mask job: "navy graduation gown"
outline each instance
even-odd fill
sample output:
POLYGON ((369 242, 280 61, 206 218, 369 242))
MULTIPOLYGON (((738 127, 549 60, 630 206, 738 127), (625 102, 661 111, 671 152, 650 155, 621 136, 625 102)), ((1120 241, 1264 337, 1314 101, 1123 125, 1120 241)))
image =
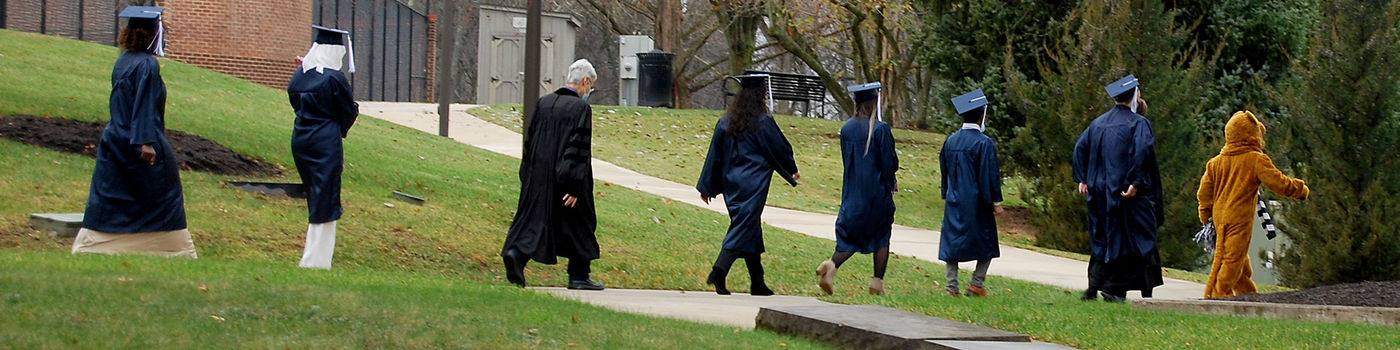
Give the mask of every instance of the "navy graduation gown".
POLYGON ((112 75, 112 90, 109 101, 110 121, 104 130, 97 150, 95 167, 84 217, 83 227, 100 232, 120 234, 171 231, 187 228, 179 170, 179 163, 165 135, 164 119, 166 92, 158 61, 150 53, 126 51, 116 60, 112 75), (140 145, 151 145, 157 155, 153 166, 140 157, 140 145))
POLYGON ((339 220, 343 212, 340 198, 341 180, 344 164, 342 140, 358 117, 358 105, 344 75, 339 71, 328 68, 319 73, 316 69, 304 70, 298 68, 287 88, 290 103, 296 115, 291 146, 296 166, 303 183, 308 190, 309 223, 318 224, 339 220))
POLYGON ((793 186, 798 185, 793 176, 797 171, 792 148, 774 119, 767 114, 760 116, 746 135, 733 135, 728 130, 729 125, 728 118, 723 118, 717 123, 705 163, 696 188, 702 195, 713 197, 723 194, 731 220, 730 226, 723 242, 723 249, 734 250, 744 253, 764 253, 761 217, 772 178, 771 174, 775 172, 793 186))
POLYGON ((1155 138, 1150 120, 1131 111, 1128 107, 1119 105, 1094 120, 1077 140, 1074 156, 1074 182, 1088 184, 1087 202, 1091 249, 1090 287, 1108 290, 1115 289, 1150 291, 1152 287, 1162 284, 1159 258, 1156 244, 1157 229, 1164 220, 1162 183, 1155 153, 1155 138), (1129 185, 1136 185, 1138 192, 1133 198, 1124 198, 1119 193, 1126 190, 1129 185))
POLYGON ((946 262, 958 262, 984 260, 999 257, 999 247, 994 209, 995 204, 1003 201, 998 157, 994 141, 978 129, 962 129, 946 139, 940 154, 940 162, 942 197, 945 201, 945 213, 941 230, 939 259, 946 262))
POLYGON ((512 248, 518 249, 535 261, 546 264, 555 264, 559 256, 574 259, 592 260, 600 258, 600 250, 595 233, 597 224, 591 161, 592 110, 590 105, 572 88, 565 87, 543 97, 539 100, 524 136, 523 153, 518 175, 521 183, 517 209, 502 250, 503 255, 512 248), (564 206, 562 199, 566 193, 579 198, 573 207, 564 206))
POLYGON ((898 170, 898 158, 895 151, 895 144, 889 125, 881 121, 875 121, 873 135, 870 131, 870 122, 868 118, 850 118, 841 129, 840 136, 844 169, 843 174, 842 200, 835 227, 837 251, 869 253, 889 245, 895 209, 893 194, 897 189, 895 174, 898 170), (867 153, 867 138, 869 142, 867 153))

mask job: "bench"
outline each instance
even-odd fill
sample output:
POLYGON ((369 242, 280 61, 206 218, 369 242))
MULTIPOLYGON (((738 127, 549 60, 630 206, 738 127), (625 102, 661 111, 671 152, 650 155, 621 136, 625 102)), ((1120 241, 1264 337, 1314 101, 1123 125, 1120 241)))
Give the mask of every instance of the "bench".
MULTIPOLYGON (((827 92, 819 76, 751 70, 746 70, 743 74, 767 74, 771 76, 770 83, 774 100, 783 101, 800 102, 804 103, 803 115, 811 117, 811 102, 821 102, 821 107, 825 107, 827 92)), ((721 84, 725 97, 725 107, 728 108, 728 97, 736 95, 737 91, 730 91, 730 84, 721 84)))

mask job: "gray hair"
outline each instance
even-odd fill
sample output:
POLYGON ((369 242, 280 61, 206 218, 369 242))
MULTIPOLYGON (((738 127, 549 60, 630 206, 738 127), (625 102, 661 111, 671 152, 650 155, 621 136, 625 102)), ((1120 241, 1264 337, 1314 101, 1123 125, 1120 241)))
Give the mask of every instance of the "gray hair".
POLYGON ((585 77, 596 83, 597 75, 593 65, 587 59, 580 59, 571 64, 569 68, 566 79, 566 84, 580 84, 585 77))

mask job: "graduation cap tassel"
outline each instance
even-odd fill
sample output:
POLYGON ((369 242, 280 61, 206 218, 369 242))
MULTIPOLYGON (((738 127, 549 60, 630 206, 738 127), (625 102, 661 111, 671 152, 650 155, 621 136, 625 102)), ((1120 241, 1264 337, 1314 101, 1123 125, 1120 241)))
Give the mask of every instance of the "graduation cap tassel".
POLYGON ((876 120, 883 121, 882 116, 882 105, 883 107, 882 95, 878 95, 876 99, 877 99, 877 105, 874 118, 871 118, 868 124, 868 130, 867 141, 865 146, 865 150, 863 155, 868 155, 870 147, 873 137, 873 129, 876 120))
POLYGON ((347 71, 350 73, 355 73, 356 70, 355 65, 355 58, 353 42, 349 34, 346 34, 347 51, 348 61, 349 67, 347 71))
POLYGON ((157 22, 157 32, 155 38, 149 46, 148 44, 148 49, 152 49, 153 53, 157 56, 164 57, 165 55, 163 33, 164 35, 163 21, 158 18, 156 22, 157 22))

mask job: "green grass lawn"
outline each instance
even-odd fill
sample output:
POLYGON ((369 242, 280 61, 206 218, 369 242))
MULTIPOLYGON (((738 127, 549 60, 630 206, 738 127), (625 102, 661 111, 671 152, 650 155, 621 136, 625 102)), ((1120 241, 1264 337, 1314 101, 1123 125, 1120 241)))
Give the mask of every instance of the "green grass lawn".
MULTIPOLYGON (((517 160, 364 117, 346 142, 345 218, 340 222, 335 270, 328 272, 295 269, 305 232, 305 205, 300 201, 249 194, 219 185, 233 177, 182 171, 189 220, 202 259, 195 261, 116 257, 74 257, 64 254, 67 242, 56 242, 25 224, 30 212, 82 212, 94 160, 0 139, 0 274, 4 313, 0 331, 22 333, 23 338, 0 338, 0 344, 62 347, 34 337, 66 339, 75 335, 57 324, 104 325, 131 317, 149 317, 150 324, 191 324, 209 319, 205 312, 242 308, 221 317, 228 322, 266 317, 272 321, 238 328, 206 328, 238 342, 217 347, 299 345, 338 335, 351 339, 332 347, 367 346, 373 323, 328 328, 292 318, 316 319, 303 304, 319 291, 346 293, 344 303, 326 303, 319 309, 336 317, 384 318, 409 322, 416 313, 493 313, 492 301, 510 305, 548 298, 507 288, 497 254, 514 209, 518 181, 514 176, 517 160), (122 300, 92 300, 93 304, 40 302, 46 293, 27 291, 34 290, 136 290, 122 300), (154 291, 163 291, 156 305, 186 313, 113 312, 154 291), (390 190, 402 190, 428 198, 422 207, 394 201, 390 190), (261 307, 227 306, 239 299, 261 307), (208 294, 190 286, 201 283, 211 288, 208 294), (208 300, 206 294, 231 298, 208 300), (444 311, 434 305, 457 305, 444 311)), ((838 277, 838 294, 823 299, 842 303, 873 303, 1030 334, 1038 339, 1085 348, 1131 349, 1196 347, 1221 348, 1386 347, 1400 342, 1400 332, 1383 327, 1160 313, 1101 303, 1081 303, 1065 289, 994 277, 988 283, 995 297, 987 299, 941 297, 942 265, 906 258, 892 259, 884 298, 863 295, 871 266, 867 255, 852 259, 838 277)), ((600 182, 597 187, 601 260, 594 263, 596 278, 615 288, 707 290, 703 282, 728 222, 725 215, 600 182)), ((167 126, 210 138, 253 157, 292 169, 289 151, 292 117, 284 92, 169 61, 163 61, 163 74, 170 89, 167 126)), ((117 54, 113 48, 48 37, 0 30, 0 100, 0 114, 35 114, 105 121, 110 67, 117 54)), ((770 286, 783 295, 819 295, 811 270, 831 253, 833 242, 768 227, 766 263, 770 286)), ((543 308, 500 319, 471 319, 486 337, 475 341, 492 344, 500 334, 510 346, 527 346, 529 326, 550 337, 557 331, 539 313, 604 315, 569 302, 545 302, 543 308)), ((659 320, 617 316, 599 329, 630 337, 620 344, 642 344, 650 338, 637 330, 659 320)), ((395 340, 420 341, 423 347, 447 346, 451 332, 432 329, 400 332, 395 340)), ((531 284, 560 286, 565 282, 564 267, 535 265, 526 272, 531 284)), ((802 345, 761 332, 737 332, 757 347, 776 347, 779 341, 802 345)), ((561 333, 552 345, 576 341, 587 347, 617 348, 614 343, 561 333)), ((687 325, 679 330, 697 337, 723 339, 711 328, 687 325)), ((748 291, 746 273, 740 263, 729 280, 736 291, 748 291)), ((152 347, 137 335, 130 336, 131 347, 152 347)), ((816 176, 817 167, 804 165, 804 176, 816 176)))
POLYGON ((810 341, 765 332, 636 315, 591 306, 509 286, 471 283, 438 275, 371 271, 363 269, 307 270, 290 266, 216 259, 167 259, 138 256, 69 255, 60 253, 28 253, 0 250, 0 304, 0 347, 22 349, 47 348, 161 349, 180 348, 356 348, 613 349, 636 348, 672 349, 687 348, 825 348, 810 341))

